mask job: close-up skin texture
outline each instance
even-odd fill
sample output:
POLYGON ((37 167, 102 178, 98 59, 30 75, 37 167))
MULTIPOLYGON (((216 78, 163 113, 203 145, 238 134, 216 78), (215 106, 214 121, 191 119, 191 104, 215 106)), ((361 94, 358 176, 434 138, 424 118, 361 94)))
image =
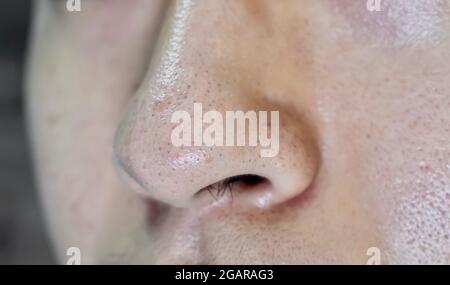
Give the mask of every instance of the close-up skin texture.
POLYGON ((26 78, 26 108, 37 183, 55 252, 62 264, 66 261, 66 248, 79 247, 85 264, 367 264, 367 249, 375 247, 381 252, 381 264, 450 264, 450 2, 445 0, 381 0, 381 11, 368 11, 366 0, 172 0, 83 0, 81 12, 67 12, 66 1, 44 0, 35 2, 26 78), (175 147, 171 142, 172 114, 179 110, 193 111, 194 103, 202 103, 204 111, 262 110, 279 112, 279 153, 272 157, 260 157, 259 146, 216 147, 212 146, 175 147))

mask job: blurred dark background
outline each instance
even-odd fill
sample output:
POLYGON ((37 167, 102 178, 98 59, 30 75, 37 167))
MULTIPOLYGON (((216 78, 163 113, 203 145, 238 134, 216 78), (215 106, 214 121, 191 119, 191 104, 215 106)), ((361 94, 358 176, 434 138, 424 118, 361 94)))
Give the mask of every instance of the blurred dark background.
POLYGON ((24 66, 24 59, 30 22, 30 1, 24 0, 2 0, 0 6, 0 264, 50 264, 54 263, 51 253, 42 218, 42 212, 37 200, 37 194, 34 186, 30 159, 24 121, 22 85, 24 66))

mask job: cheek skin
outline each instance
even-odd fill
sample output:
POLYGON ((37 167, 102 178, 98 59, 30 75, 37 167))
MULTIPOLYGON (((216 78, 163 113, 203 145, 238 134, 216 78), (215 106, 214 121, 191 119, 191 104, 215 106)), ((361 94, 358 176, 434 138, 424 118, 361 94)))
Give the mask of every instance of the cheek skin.
POLYGON ((421 116, 422 120, 413 130, 408 125, 414 120, 405 116, 401 118, 405 123, 398 124, 390 130, 378 130, 373 134, 386 138, 383 144, 366 144, 369 148, 374 147, 368 153, 372 152, 381 159, 363 168, 374 173, 370 179, 376 186, 373 191, 377 196, 375 205, 378 205, 379 217, 385 219, 380 229, 386 241, 386 259, 391 263, 417 263, 421 264, 448 263, 449 243, 448 230, 448 223, 450 215, 449 202, 450 194, 448 170, 446 164, 450 159, 448 155, 449 149, 438 145, 435 141, 422 140, 411 138, 421 136, 428 131, 426 125, 433 119, 421 116), (395 141, 402 141, 401 145, 396 144, 395 141), (402 135, 397 134, 401 131, 402 135))
POLYGON ((144 209, 141 199, 132 193, 124 190, 112 166, 111 159, 111 141, 127 101, 132 94, 134 85, 140 80, 148 49, 155 37, 152 33, 156 20, 150 18, 148 6, 157 5, 158 1, 83 1, 81 13, 65 14, 59 17, 52 13, 48 1, 40 1, 37 6, 35 32, 29 55, 27 89, 27 110, 33 141, 34 161, 37 171, 40 193, 46 209, 50 230, 56 246, 55 252, 65 263, 67 247, 76 245, 82 249, 84 263, 96 263, 99 252, 107 257, 124 248, 125 255, 131 252, 130 247, 137 235, 136 227, 141 231, 144 209), (131 15, 142 14, 130 24, 119 23, 122 29, 113 36, 103 26, 113 31, 110 15, 115 13, 116 18, 127 18, 117 5, 126 9, 131 15), (148 35, 144 40, 142 32, 148 35), (138 2, 143 11, 138 10, 138 2))
POLYGON ((450 89, 443 87, 443 81, 434 80, 434 93, 425 93, 431 91, 418 87, 410 92, 415 92, 416 101, 397 108, 398 115, 391 113, 393 123, 391 127, 385 130, 379 129, 379 134, 385 138, 385 145, 373 150, 382 158, 371 166, 379 170, 370 169, 385 193, 379 193, 381 203, 380 208, 385 211, 383 216, 387 217, 383 230, 390 245, 388 259, 390 263, 445 264, 449 262, 450 245, 449 241, 450 199, 450 178, 449 174, 450 150, 448 137, 450 120, 444 106, 449 106, 450 100, 440 96, 449 93, 450 89), (391 158, 381 154, 388 151, 396 155, 391 158))
MULTIPOLYGON (((350 57, 344 58, 341 64, 331 68, 322 78, 334 78, 320 88, 320 94, 334 94, 329 98, 323 98, 324 109, 328 110, 328 121, 335 125, 327 134, 327 140, 331 153, 344 153, 349 158, 354 157, 352 162, 346 161, 345 164, 351 164, 352 176, 357 179, 354 188, 365 195, 370 209, 378 219, 373 228, 374 235, 379 235, 381 243, 377 244, 383 252, 383 263, 444 264, 449 262, 449 224, 450 210, 449 206, 450 190, 450 145, 449 141, 450 121, 448 110, 450 106, 450 91, 447 80, 446 63, 441 60, 449 57, 447 49, 433 49, 432 55, 417 53, 405 55, 397 54, 395 59, 384 53, 382 58, 396 66, 389 71, 380 67, 374 57, 365 56, 362 62, 350 57), (352 73, 353 65, 372 72, 352 73)), ((326 162, 331 158, 325 157, 326 162)))

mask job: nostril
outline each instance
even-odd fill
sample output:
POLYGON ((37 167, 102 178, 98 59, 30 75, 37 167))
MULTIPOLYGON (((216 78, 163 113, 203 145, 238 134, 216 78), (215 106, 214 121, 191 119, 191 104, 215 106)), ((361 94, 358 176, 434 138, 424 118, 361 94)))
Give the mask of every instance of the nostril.
POLYGON ((225 183, 232 186, 239 186, 241 189, 246 190, 250 190, 269 182, 266 178, 260 176, 258 175, 249 174, 245 175, 239 175, 231 177, 228 178, 224 180, 224 184, 225 183))
POLYGON ((250 197, 264 196, 264 193, 271 190, 271 182, 266 178, 258 175, 250 174, 245 174, 243 175, 238 175, 229 177, 208 186, 202 189, 196 194, 197 198, 204 197, 207 192, 216 202, 225 203, 229 203, 234 205, 251 204, 255 204, 247 200, 250 197))

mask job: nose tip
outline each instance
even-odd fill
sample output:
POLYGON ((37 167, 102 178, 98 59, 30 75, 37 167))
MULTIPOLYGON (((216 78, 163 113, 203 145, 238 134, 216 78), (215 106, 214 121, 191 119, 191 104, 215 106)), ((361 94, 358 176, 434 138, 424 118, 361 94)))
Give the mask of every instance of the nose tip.
MULTIPOLYGON (((318 152, 312 133, 292 118, 282 117, 282 127, 279 133, 279 153, 272 157, 261 157, 261 146, 174 146, 171 140, 174 124, 161 122, 150 115, 144 120, 126 119, 117 134, 114 150, 118 166, 136 191, 148 197, 176 207, 196 207, 221 200, 231 196, 234 206, 266 208, 282 203, 303 193, 313 181, 319 162, 318 152), (228 192, 232 195, 226 196, 220 194, 228 192)), ((132 107, 134 116, 140 117, 138 109, 132 107)))

